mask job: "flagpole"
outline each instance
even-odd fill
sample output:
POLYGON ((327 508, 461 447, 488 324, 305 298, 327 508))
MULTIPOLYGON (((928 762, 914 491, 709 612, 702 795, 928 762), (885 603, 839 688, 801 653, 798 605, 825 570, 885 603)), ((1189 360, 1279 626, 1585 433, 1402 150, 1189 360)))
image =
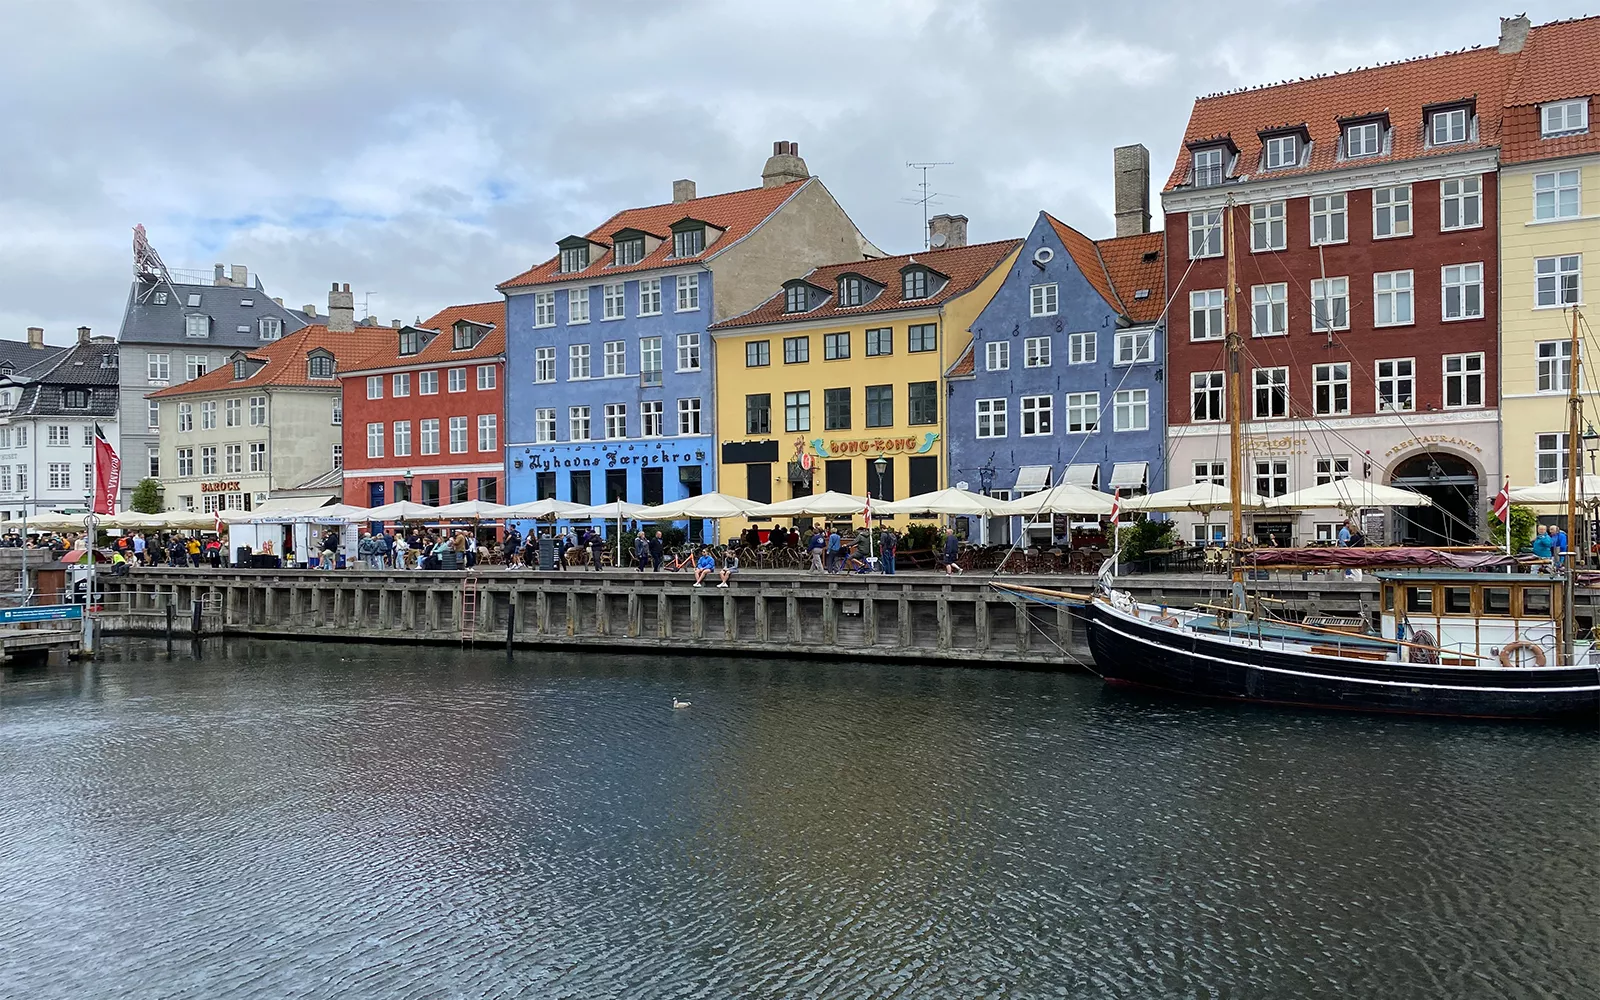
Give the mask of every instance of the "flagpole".
POLYGON ((91 445, 89 508, 86 524, 88 536, 86 550, 89 568, 82 629, 82 654, 87 657, 93 657, 95 650, 95 638, 92 618, 96 581, 96 564, 97 520, 95 514, 97 502, 99 451, 99 424, 94 424, 91 445))

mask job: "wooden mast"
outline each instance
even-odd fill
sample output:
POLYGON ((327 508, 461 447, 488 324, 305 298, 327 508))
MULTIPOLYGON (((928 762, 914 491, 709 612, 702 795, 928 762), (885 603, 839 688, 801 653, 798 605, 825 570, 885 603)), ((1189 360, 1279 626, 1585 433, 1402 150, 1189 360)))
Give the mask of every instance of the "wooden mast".
POLYGON ((1242 608, 1243 569, 1239 549, 1243 543, 1242 484, 1245 476, 1242 425, 1242 392, 1241 388, 1242 342, 1238 319, 1238 295, 1234 239, 1234 207, 1230 198, 1223 207, 1223 236, 1226 266, 1226 347, 1228 375, 1227 391, 1229 419, 1230 451, 1229 476, 1231 516, 1232 577, 1237 604, 1242 608))
POLYGON ((1574 614, 1575 577, 1577 562, 1571 550, 1578 544, 1578 485, 1582 470, 1581 435, 1582 431, 1581 364, 1579 333, 1579 310, 1575 304, 1571 309, 1570 356, 1568 445, 1567 450, 1568 484, 1567 534, 1569 551, 1563 556, 1565 568, 1563 592, 1562 642, 1564 663, 1573 663, 1575 625, 1574 614))

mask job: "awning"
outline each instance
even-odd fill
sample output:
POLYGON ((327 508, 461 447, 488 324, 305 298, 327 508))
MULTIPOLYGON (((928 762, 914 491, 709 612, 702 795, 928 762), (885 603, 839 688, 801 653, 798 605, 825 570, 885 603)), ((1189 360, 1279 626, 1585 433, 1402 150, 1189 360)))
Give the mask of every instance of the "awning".
POLYGON ((328 505, 337 499, 332 495, 271 498, 255 505, 250 513, 257 514, 270 514, 285 511, 294 511, 307 510, 328 505))
POLYGON ((1098 464, 1074 464, 1067 467, 1064 478, 1068 484, 1095 490, 1100 468, 1098 464))
POLYGON ((1053 466, 1025 466, 1021 468, 1013 490, 1021 493, 1035 492, 1048 488, 1051 484, 1051 478, 1053 466))
POLYGON ((1114 464, 1110 485, 1110 489, 1143 489, 1146 484, 1148 462, 1130 462, 1114 464))

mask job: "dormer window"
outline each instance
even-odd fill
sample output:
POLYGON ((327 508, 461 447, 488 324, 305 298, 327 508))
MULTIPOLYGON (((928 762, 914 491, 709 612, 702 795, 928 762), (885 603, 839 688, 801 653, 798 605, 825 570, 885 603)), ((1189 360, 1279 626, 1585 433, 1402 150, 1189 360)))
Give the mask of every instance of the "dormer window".
POLYGON ((673 256, 680 258, 696 256, 705 250, 705 231, 702 226, 673 232, 673 256))
POLYGON ((308 377, 312 379, 332 379, 335 375, 335 359, 329 354, 315 354, 308 359, 308 377))
POLYGON ((418 332, 413 329, 403 329, 398 336, 398 353, 402 356, 416 355, 420 349, 420 338, 418 332))
POLYGON ((1377 155, 1381 151, 1383 138, 1381 123, 1376 120, 1346 126, 1344 133, 1346 158, 1351 158, 1377 155))
POLYGON ((1588 114, 1589 100, 1581 99, 1542 105, 1540 109, 1541 121, 1541 138, 1547 138, 1588 133, 1588 114))
POLYGON ((861 278, 853 276, 846 276, 839 279, 837 285, 837 305, 842 307, 857 306, 863 304, 865 292, 865 283, 861 278))
POLYGON ((788 285, 785 290, 785 313, 799 313, 808 311, 810 307, 810 296, 808 286, 802 283, 788 285))
POLYGON ((560 253, 560 272, 567 273, 582 271, 589 266, 589 245, 586 243, 582 245, 563 248, 560 253))
POLYGON ((242 358, 234 361, 233 366, 233 380, 244 380, 248 375, 248 367, 246 361, 242 358))
POLYGON ((464 321, 456 323, 453 329, 453 350, 466 350, 472 348, 477 343, 476 327, 472 324, 464 321))
POLYGON ((902 274, 902 298, 906 300, 923 299, 929 294, 929 277, 927 272, 920 268, 914 268, 902 274))
POLYGON ((185 335, 189 338, 208 338, 210 329, 210 317, 202 313, 191 313, 185 317, 185 335))
POLYGON ((1227 158, 1225 148, 1218 146, 1194 150, 1193 157, 1194 186, 1199 187, 1217 186, 1222 184, 1225 176, 1227 158))
POLYGON ((1270 170, 1293 167, 1299 164, 1301 145, 1299 134, 1289 133, 1267 137, 1265 145, 1265 168, 1270 170))
POLYGON ((85 389, 66 389, 63 394, 63 405, 68 408, 85 409, 90 406, 90 392, 85 389))
POLYGON ((1464 143, 1469 137, 1470 109, 1462 106, 1433 111, 1429 117, 1429 125, 1430 145, 1437 146, 1464 143))
POLYGON ((281 319, 274 317, 262 317, 258 320, 259 336, 261 341, 274 341, 280 339, 282 332, 282 324, 281 319))
POLYGON ((642 236, 618 240, 614 245, 613 252, 613 263, 617 266, 625 266, 638 264, 645 257, 645 242, 642 236))

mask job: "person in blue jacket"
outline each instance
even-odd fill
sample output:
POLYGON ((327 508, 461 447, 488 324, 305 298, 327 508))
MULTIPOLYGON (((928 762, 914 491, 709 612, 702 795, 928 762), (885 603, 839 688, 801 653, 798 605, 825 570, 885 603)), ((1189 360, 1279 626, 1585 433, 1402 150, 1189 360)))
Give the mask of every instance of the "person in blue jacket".
POLYGON ((1536 557, 1548 559, 1553 558, 1556 540, 1553 536, 1548 533, 1549 527, 1541 524, 1537 529, 1532 545, 1532 552, 1536 557))
POLYGON ((707 549, 701 548, 695 566, 695 578, 694 587, 701 587, 708 575, 716 569, 715 560, 707 549))

